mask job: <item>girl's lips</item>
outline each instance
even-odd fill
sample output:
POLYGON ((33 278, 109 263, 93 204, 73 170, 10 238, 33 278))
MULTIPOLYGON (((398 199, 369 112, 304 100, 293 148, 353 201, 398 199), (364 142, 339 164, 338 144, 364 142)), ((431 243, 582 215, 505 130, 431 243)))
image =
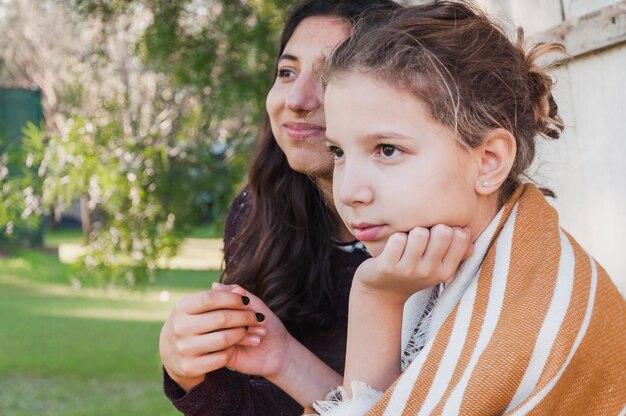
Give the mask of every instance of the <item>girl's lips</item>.
POLYGON ((355 238, 361 241, 371 241, 376 240, 384 226, 383 225, 357 224, 359 225, 352 226, 353 234, 355 238))
POLYGON ((310 123, 289 122, 284 124, 284 126, 289 136, 294 139, 299 139, 301 140, 310 138, 315 137, 323 136, 325 128, 319 125, 310 123))

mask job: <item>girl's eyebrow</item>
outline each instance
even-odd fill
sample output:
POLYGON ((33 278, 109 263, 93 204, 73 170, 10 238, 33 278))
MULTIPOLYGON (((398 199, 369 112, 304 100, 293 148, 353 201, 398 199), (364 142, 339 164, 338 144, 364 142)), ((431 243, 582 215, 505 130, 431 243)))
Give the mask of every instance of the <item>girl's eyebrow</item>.
POLYGON ((289 53, 285 53, 281 55, 279 59, 279 62, 283 60, 299 61, 298 60, 298 59, 295 55, 287 54, 289 53))
MULTIPOLYGON (((396 133, 390 133, 379 133, 362 136, 362 139, 372 141, 387 140, 391 139, 396 140, 414 140, 413 137, 400 134, 396 133)), ((336 141, 332 138, 328 136, 325 136, 325 140, 327 144, 335 145, 336 141)))
POLYGON ((402 134, 391 132, 385 132, 381 133, 371 134, 363 137, 366 139, 371 140, 384 140, 388 139, 399 140, 414 140, 414 138, 410 136, 407 136, 402 134))

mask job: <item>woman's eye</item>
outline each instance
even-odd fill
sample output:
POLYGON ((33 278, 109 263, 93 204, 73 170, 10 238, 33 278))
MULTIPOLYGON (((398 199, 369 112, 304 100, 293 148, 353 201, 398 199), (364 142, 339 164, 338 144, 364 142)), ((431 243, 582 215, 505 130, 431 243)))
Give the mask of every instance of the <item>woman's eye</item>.
POLYGON ((341 159, 344 155, 344 151, 341 149, 335 146, 329 146, 328 149, 335 157, 335 159, 341 159))
POLYGON ((280 78, 292 78, 296 76, 295 71, 292 70, 287 68, 279 68, 277 71, 277 77, 280 78))
POLYGON ((383 157, 387 158, 398 157, 401 152, 401 150, 391 145, 382 144, 381 146, 380 144, 380 153, 383 157))

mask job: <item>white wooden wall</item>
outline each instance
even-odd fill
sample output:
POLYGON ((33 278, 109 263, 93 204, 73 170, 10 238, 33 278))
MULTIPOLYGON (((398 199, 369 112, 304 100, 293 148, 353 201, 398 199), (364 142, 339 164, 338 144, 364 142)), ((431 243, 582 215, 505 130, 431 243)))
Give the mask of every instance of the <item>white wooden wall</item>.
POLYGON ((626 0, 477 0, 488 12, 513 31, 516 26, 523 26, 528 39, 535 41, 546 40, 563 42, 573 56, 568 63, 554 68, 550 73, 558 80, 554 95, 566 126, 564 133, 558 141, 541 143, 531 176, 540 184, 546 186, 556 192, 557 198, 552 204, 558 209, 562 224, 578 241, 607 271, 622 293, 626 296, 626 0))

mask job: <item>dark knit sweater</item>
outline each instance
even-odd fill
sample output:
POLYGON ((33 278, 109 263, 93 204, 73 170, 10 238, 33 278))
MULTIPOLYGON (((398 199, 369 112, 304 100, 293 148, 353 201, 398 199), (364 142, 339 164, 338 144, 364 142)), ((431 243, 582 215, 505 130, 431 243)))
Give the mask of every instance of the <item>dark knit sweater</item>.
MULTIPOLYGON (((164 370, 164 392, 178 410, 187 415, 246 416, 281 416, 302 415, 302 407, 281 390, 262 377, 247 375, 223 368, 207 374, 203 382, 186 393, 174 382, 164 370)), ((293 336, 332 368, 343 375, 347 332, 347 323, 348 301, 352 278, 358 265, 368 257, 365 253, 358 251, 351 253, 337 248, 333 250, 331 259, 334 278, 340 288, 337 294, 338 314, 331 320, 336 323, 326 331, 311 331, 307 329, 290 328, 293 336)), ((249 194, 245 191, 235 199, 231 206, 225 226, 224 241, 226 242, 233 238, 249 210, 249 194)))

